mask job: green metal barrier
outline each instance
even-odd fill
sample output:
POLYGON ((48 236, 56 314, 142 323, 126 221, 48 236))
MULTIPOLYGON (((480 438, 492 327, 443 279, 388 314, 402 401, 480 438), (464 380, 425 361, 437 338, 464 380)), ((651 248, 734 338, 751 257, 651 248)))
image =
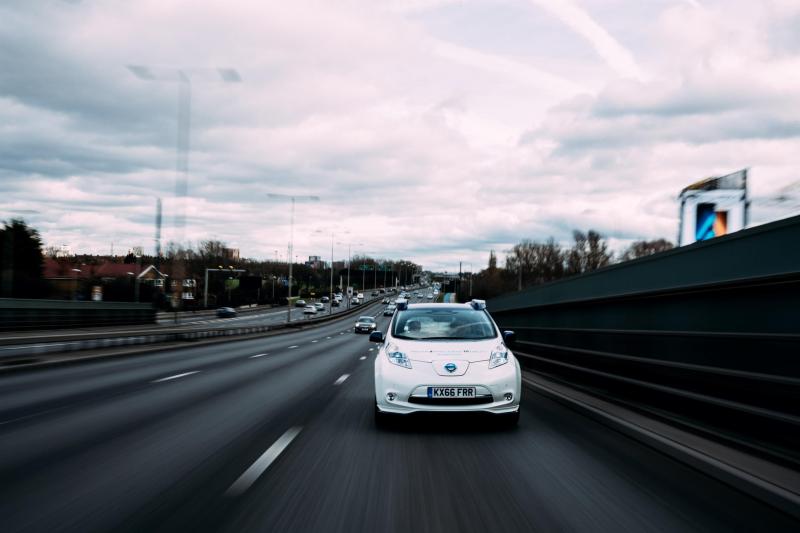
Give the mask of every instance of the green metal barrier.
POLYGON ((703 242, 490 300, 486 305, 501 328, 515 330, 518 340, 513 349, 529 368, 692 429, 715 436, 759 454, 800 467, 800 244, 800 217, 795 217, 703 242))
POLYGON ((0 331, 21 331, 31 329, 42 329, 120 325, 153 324, 156 320, 156 310, 149 304, 141 304, 122 302, 93 302, 50 300, 16 299, 0 299, 0 331))

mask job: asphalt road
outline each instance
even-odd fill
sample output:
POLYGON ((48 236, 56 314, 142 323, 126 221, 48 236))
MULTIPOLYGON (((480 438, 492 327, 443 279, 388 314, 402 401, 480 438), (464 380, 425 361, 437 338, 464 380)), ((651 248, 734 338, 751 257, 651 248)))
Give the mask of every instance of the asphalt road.
MULTIPOLYGON (((278 309, 262 310, 250 312, 243 312, 233 318, 217 318, 212 315, 179 314, 176 321, 162 316, 156 325, 113 326, 94 328, 75 328, 56 330, 44 330, 13 332, 5 332, 0 336, 3 344, 0 348, 0 360, 27 357, 49 351, 55 352, 81 349, 82 338, 97 335, 108 337, 112 336, 122 338, 141 335, 144 329, 149 333, 158 333, 162 330, 179 326, 185 329, 195 329, 200 330, 218 328, 278 325, 286 322, 287 312, 286 307, 278 309)), ((329 315, 328 309, 315 315, 305 314, 303 308, 291 308, 292 322, 300 323, 311 318, 319 318, 329 315)), ((366 302, 362 306, 368 306, 384 296, 373 297, 368 293, 366 302)), ((348 310, 346 304, 333 308, 334 314, 348 310)))
POLYGON ((524 391, 520 427, 504 431, 480 417, 413 418, 384 431, 373 427, 372 346, 365 335, 353 334, 351 317, 315 328, 267 338, 160 352, 155 354, 0 376, 0 530, 6 533, 21 531, 345 531, 482 531, 797 531, 799 523, 712 479, 529 390, 524 391))
MULTIPOLYGON (((253 312, 241 312, 234 318, 217 318, 213 316, 202 316, 196 317, 189 313, 179 314, 176 322, 168 313, 158 320, 158 325, 168 326, 179 325, 194 325, 198 326, 219 325, 251 325, 278 324, 286 321, 287 312, 286 307, 253 312)), ((316 315, 304 315, 303 308, 293 307, 291 311, 292 320, 295 321, 309 318, 325 316, 329 314, 328 304, 324 304, 326 309, 316 315)), ((333 308, 333 314, 347 310, 346 304, 333 308)), ((367 299, 375 299, 367 292, 367 299)))

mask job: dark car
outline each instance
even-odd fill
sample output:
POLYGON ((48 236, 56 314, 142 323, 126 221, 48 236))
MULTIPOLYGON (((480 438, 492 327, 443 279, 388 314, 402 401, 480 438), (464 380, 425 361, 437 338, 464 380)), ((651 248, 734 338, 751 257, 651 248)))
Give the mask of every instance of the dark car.
POLYGON ((295 307, 303 307, 303 308, 307 305, 305 301, 306 300, 298 299, 295 303, 295 307))
POLYGON ((228 307, 221 307, 216 310, 216 316, 219 318, 229 318, 238 316, 234 308, 228 307))
POLYGON ((320 300, 321 303, 328 303, 330 300, 331 299, 327 296, 322 296, 320 300))
POLYGON ((332 299, 331 306, 334 307, 338 307, 340 306, 340 302, 338 299, 334 299, 333 301, 332 299))

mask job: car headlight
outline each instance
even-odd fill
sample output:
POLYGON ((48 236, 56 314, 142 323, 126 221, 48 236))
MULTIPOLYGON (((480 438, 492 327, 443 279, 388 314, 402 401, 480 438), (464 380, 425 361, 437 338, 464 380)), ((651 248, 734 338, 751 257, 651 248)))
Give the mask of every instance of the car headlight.
POLYGON ((393 344, 391 344, 386 347, 385 351, 388 358, 391 363, 400 366, 410 369, 412 368, 410 360, 405 353, 401 352, 398 346, 393 344))
POLYGON ((505 346, 499 345, 493 349, 490 356, 489 365, 489 369, 490 369, 506 364, 508 361, 508 351, 505 346))

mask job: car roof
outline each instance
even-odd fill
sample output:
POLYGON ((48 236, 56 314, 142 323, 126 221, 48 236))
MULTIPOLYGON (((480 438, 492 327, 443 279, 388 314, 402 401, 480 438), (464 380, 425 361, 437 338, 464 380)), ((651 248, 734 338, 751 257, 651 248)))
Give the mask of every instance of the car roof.
POLYGON ((412 304, 408 304, 407 308, 410 309, 466 309, 473 310, 473 307, 468 303, 416 303, 412 304))
POLYGON ((365 319, 374 320, 374 317, 370 316, 360 316, 358 319, 359 321, 363 319, 365 319))

